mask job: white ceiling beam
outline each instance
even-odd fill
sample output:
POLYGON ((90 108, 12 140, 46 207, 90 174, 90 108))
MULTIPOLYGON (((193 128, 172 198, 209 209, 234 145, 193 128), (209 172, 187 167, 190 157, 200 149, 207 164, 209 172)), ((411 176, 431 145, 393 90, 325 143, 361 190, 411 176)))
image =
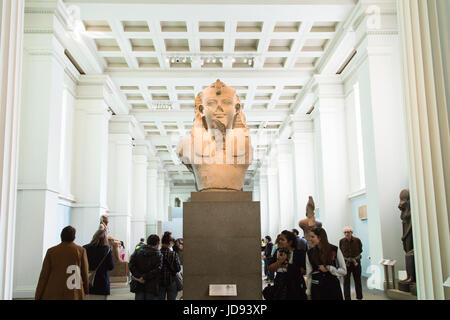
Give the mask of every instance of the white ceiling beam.
POLYGON ((284 82, 299 85, 306 84, 313 74, 310 70, 306 71, 300 70, 284 70, 280 71, 252 70, 251 72, 243 70, 222 70, 208 71, 204 70, 200 71, 188 70, 153 71, 145 70, 140 70, 132 71, 129 70, 125 71, 109 71, 105 73, 122 85, 127 82, 134 82, 138 79, 142 80, 142 78, 146 79, 150 82, 155 82, 156 79, 158 83, 171 82, 175 82, 179 85, 193 85, 210 81, 210 83, 216 82, 217 78, 226 83, 231 81, 236 85, 247 85, 250 83, 266 85, 275 82, 284 82))
POLYGON ((204 21, 219 21, 225 17, 232 17, 239 20, 267 21, 272 20, 276 17, 281 17, 285 21, 317 20, 338 21, 345 19, 349 9, 355 5, 355 0, 342 0, 338 1, 332 0, 302 0, 292 1, 288 0, 258 1, 228 1, 214 4, 212 0, 179 2, 157 1, 141 0, 127 1, 126 7, 121 0, 64 0, 68 3, 79 5, 84 19, 95 19, 102 18, 106 15, 123 19, 152 19, 156 17, 162 20, 183 20, 188 16, 195 17, 204 21), (177 5, 171 10, 167 9, 172 5, 177 5))
MULTIPOLYGON (((168 111, 164 111, 132 111, 131 113, 140 121, 145 123, 146 122, 165 121, 169 120, 180 121, 193 122, 194 115, 194 111, 178 111, 172 110, 168 111)), ((247 122, 256 121, 264 121, 268 120, 273 121, 282 122, 286 117, 289 113, 287 110, 248 110, 244 112, 246 116, 247 122)))

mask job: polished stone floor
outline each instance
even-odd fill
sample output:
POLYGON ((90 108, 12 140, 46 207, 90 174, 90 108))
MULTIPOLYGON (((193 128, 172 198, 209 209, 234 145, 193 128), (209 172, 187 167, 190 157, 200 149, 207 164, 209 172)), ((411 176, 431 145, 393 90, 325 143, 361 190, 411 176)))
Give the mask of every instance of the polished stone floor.
MULTIPOLYGON (((113 283, 111 286, 111 295, 106 300, 134 300, 134 294, 129 292, 129 287, 125 284, 113 283)), ((363 296, 364 300, 390 300, 383 291, 375 290, 369 290, 366 285, 366 278, 363 278, 363 296)), ((352 299, 356 299, 356 295, 353 284, 351 290, 352 299)), ((179 292, 178 298, 182 297, 182 292, 179 292)), ((268 284, 263 281, 262 283, 263 287, 268 284)))

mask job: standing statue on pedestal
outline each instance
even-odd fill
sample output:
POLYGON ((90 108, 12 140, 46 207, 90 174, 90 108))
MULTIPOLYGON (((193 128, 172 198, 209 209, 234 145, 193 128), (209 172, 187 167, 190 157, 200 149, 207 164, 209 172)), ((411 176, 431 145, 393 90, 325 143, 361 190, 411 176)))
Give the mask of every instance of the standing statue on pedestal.
POLYGON ((194 174, 197 191, 242 191, 245 180, 246 171, 252 159, 252 149, 250 141, 249 132, 239 99, 234 89, 218 80, 198 94, 195 101, 195 117, 190 137, 185 138, 178 146, 178 154, 184 165, 194 174))
POLYGON ((405 258, 407 275, 407 279, 402 282, 415 282, 415 273, 414 258, 413 239, 411 219, 410 203, 410 199, 409 190, 405 189, 400 192, 400 202, 398 207, 401 211, 400 217, 402 221, 402 225, 403 233, 402 237, 403 247, 406 254, 405 258))
POLYGON ((309 234, 311 230, 318 227, 322 227, 322 223, 319 221, 315 219, 315 205, 312 196, 309 196, 309 198, 306 207, 306 216, 308 217, 299 221, 299 227, 303 230, 305 239, 308 241, 308 247, 312 249, 313 246, 310 240, 309 234))

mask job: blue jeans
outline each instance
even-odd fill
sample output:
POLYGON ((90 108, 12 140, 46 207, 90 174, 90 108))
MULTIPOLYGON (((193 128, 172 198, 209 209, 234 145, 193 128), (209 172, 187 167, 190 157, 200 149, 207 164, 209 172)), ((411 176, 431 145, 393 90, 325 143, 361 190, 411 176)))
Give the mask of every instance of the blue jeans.
POLYGON ((167 300, 176 300, 177 294, 178 293, 176 283, 174 280, 169 286, 161 286, 160 284, 159 299, 162 300, 166 300, 166 294, 167 296, 167 300))
POLYGON ((154 294, 149 292, 141 291, 135 293, 135 300, 159 300, 159 295, 154 294))
POLYGON ((274 279, 274 272, 270 271, 269 268, 270 262, 270 258, 266 258, 264 261, 265 265, 265 269, 267 272, 267 279, 273 281, 274 279))

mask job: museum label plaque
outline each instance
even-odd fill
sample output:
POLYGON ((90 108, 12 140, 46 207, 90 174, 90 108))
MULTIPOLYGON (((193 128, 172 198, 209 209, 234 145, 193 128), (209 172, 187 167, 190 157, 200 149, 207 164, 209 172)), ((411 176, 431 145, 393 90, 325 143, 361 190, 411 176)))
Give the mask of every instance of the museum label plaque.
POLYGON ((237 296, 237 285, 235 284, 210 284, 209 287, 209 295, 212 296, 237 296))

